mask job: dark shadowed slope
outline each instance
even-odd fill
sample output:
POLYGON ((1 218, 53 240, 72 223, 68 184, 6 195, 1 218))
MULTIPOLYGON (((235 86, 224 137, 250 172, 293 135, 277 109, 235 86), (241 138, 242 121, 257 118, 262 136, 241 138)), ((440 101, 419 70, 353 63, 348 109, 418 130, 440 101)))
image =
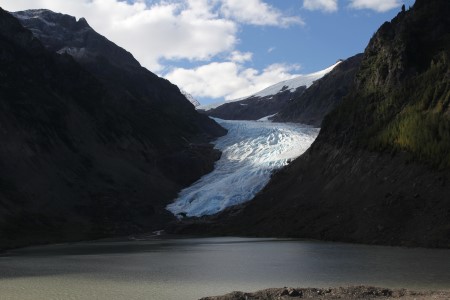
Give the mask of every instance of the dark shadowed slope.
POLYGON ((210 116, 227 120, 258 120, 264 117, 270 116, 275 114, 285 107, 290 100, 301 95, 306 90, 306 86, 301 86, 292 91, 286 89, 277 93, 276 94, 262 97, 251 96, 245 99, 238 101, 225 103, 216 108, 206 111, 205 113, 210 116))
MULTIPOLYGON (((159 118, 177 119, 185 125, 189 124, 190 129, 195 132, 202 132, 206 134, 215 136, 224 134, 223 129, 207 117, 197 114, 191 104, 175 85, 140 66, 137 60, 128 52, 94 31, 88 24, 86 20, 82 18, 77 21, 75 17, 46 10, 29 10, 14 13, 23 26, 31 30, 34 36, 38 38, 48 50, 62 54, 68 54, 98 78, 110 92, 114 93, 119 102, 126 110, 126 105, 132 105, 136 102, 146 102, 158 110, 159 118)), ((157 128, 158 132, 164 128, 157 128)))
POLYGON ((160 229, 172 217, 163 208, 173 199, 179 190, 212 169, 214 160, 219 156, 209 147, 204 145, 209 139, 225 132, 218 125, 196 113, 193 107, 180 93, 177 87, 145 70, 128 53, 95 34, 84 21, 67 20, 67 24, 89 33, 85 36, 87 59, 76 57, 83 67, 69 55, 55 53, 43 47, 41 42, 13 16, 0 9, 0 137, 2 141, 0 148, 0 248, 19 246, 28 244, 83 239, 160 229), (116 77, 113 83, 109 78, 121 72, 125 80, 116 77))
POLYGON ((294 98, 285 105, 271 120, 278 122, 295 122, 320 127, 325 116, 341 103, 342 99, 346 96, 355 83, 355 77, 360 65, 363 55, 358 54, 344 61, 338 65, 329 73, 322 78, 316 81, 303 93, 294 98))
MULTIPOLYGON (((319 137, 305 154, 274 176, 268 186, 248 204, 216 218, 220 222, 208 227, 207 231, 234 234, 285 236, 368 243, 450 247, 450 70, 450 2, 446 0, 417 0, 413 8, 400 14, 390 22, 385 23, 372 38, 365 52, 356 80, 355 86, 336 109, 325 118, 319 137)), ((193 223, 191 231, 198 227, 193 223)))

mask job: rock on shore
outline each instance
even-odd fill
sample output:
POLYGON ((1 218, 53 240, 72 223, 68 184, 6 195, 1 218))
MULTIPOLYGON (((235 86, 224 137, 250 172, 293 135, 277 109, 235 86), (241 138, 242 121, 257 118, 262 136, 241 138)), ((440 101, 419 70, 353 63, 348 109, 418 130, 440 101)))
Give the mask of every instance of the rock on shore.
POLYGON ((361 286, 357 286, 355 287, 345 287, 325 289, 307 288, 276 288, 259 291, 254 293, 234 292, 221 296, 203 298, 200 300, 248 300, 303 299, 349 299, 398 299, 407 300, 438 299, 450 299, 450 292, 439 292, 423 291, 419 292, 404 290, 406 289, 393 290, 384 288, 361 286))

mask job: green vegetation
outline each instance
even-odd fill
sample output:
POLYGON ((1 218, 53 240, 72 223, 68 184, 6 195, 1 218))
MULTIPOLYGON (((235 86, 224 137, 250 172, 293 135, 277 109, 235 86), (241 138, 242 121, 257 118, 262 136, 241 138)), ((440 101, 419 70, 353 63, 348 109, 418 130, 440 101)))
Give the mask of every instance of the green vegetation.
POLYGON ((374 123, 367 132, 369 148, 373 150, 390 148, 397 150, 405 150, 413 154, 418 160, 429 163, 442 168, 450 167, 450 117, 449 113, 450 91, 450 76, 447 55, 442 55, 444 59, 437 62, 433 61, 429 69, 402 88, 395 91, 392 95, 377 103, 374 118, 374 123), (393 112, 400 112, 392 116, 393 112))
POLYGON ((345 99, 342 105, 328 116, 324 122, 322 131, 333 143, 363 148, 373 151, 402 152, 410 153, 412 160, 428 164, 441 169, 450 167, 450 23, 446 13, 450 8, 450 4, 445 1, 431 2, 420 2, 421 6, 429 5, 427 10, 413 9, 411 13, 400 13, 392 22, 384 24, 374 36, 366 50, 360 70, 356 77, 356 86, 345 99))

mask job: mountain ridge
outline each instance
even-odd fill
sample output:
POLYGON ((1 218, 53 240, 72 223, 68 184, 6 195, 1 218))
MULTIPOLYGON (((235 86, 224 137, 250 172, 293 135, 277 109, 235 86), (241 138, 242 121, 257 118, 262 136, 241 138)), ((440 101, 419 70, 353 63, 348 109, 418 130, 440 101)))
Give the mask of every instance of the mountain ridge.
MULTIPOLYGON (((8 12, 0 8, 0 107, 0 137, 2 141, 0 152, 0 249, 37 244, 91 239, 159 230, 174 218, 164 208, 181 189, 211 170, 220 155, 208 142, 225 131, 213 121, 197 113, 177 87, 136 65, 122 69, 97 55, 85 60, 46 48, 37 37, 8 12), (104 67, 115 72, 121 71, 131 76, 146 75, 133 86, 129 80, 108 82, 108 75, 98 70, 104 67), (140 86, 143 80, 148 86, 140 86)), ((87 22, 64 17, 68 22, 64 25, 86 28, 87 22)), ((91 32, 86 46, 94 47, 96 34, 91 32)), ((43 23, 40 32, 50 25, 43 23)))
POLYGON ((301 96, 314 82, 318 81, 324 76, 341 64, 341 59, 338 62, 323 70, 309 74, 303 75, 287 80, 285 80, 270 86, 256 93, 249 96, 226 102, 220 105, 215 104, 197 107, 198 109, 204 111, 207 115, 218 118, 229 120, 257 120, 265 117, 274 115, 284 108, 290 101, 301 96))
POLYGON ((450 242, 450 192, 449 145, 450 59, 450 2, 443 0, 418 0, 409 11, 402 11, 390 22, 384 23, 371 39, 365 51, 354 85, 336 108, 324 118, 320 134, 309 150, 285 168, 276 173, 266 187, 251 202, 231 209, 227 212, 202 220, 190 220, 173 229, 179 232, 191 232, 214 234, 264 236, 283 236, 357 243, 450 248, 450 242))
POLYGON ((276 122, 292 122, 305 124, 320 127, 325 116, 341 103, 342 99, 346 96, 355 82, 355 77, 360 65, 362 58, 362 54, 358 54, 343 61, 324 76, 313 83, 305 92, 289 101, 276 115, 270 119, 276 122))

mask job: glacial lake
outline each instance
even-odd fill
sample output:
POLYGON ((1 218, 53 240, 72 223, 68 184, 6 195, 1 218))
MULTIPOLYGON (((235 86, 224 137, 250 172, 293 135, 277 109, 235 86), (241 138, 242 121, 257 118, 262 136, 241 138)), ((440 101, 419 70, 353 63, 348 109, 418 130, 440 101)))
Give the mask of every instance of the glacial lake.
POLYGON ((272 287, 330 287, 362 284, 395 288, 450 290, 450 250, 396 248, 295 240, 234 238, 194 238, 127 241, 103 241, 35 247, 11 251, 0 256, 0 299, 34 299, 113 299, 188 300, 210 295, 220 295, 234 290, 251 291, 272 287))

